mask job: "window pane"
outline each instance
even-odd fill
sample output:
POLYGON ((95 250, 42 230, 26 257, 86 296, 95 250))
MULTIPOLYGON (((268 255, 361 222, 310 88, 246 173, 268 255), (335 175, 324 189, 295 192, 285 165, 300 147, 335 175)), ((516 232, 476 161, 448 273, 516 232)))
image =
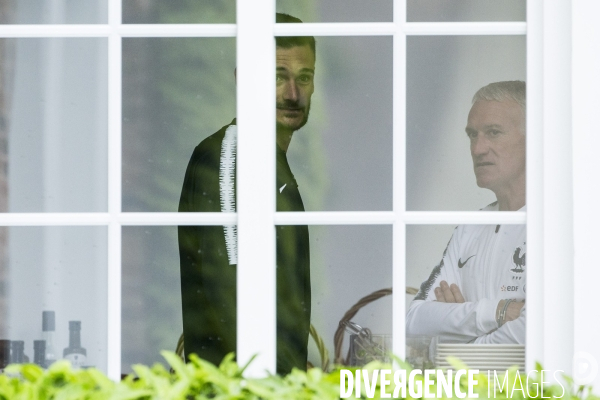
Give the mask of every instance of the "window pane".
POLYGON ((0 63, 0 75, 5 83, 0 89, 0 112, 4 122, 0 128, 2 144, 0 148, 2 163, 1 181, 2 212, 99 212, 107 209, 107 39, 79 39, 5 39, 0 41, 2 55, 0 63))
POLYGON ((151 365, 157 362, 165 362, 160 354, 161 350, 175 351, 177 342, 182 332, 181 291, 177 242, 177 227, 147 227, 123 227, 122 266, 122 373, 129 373, 133 364, 139 363, 151 365))
POLYGON ((81 347, 86 348, 87 358, 82 364, 106 371, 107 351, 107 227, 11 227, 2 229, 4 240, 0 241, 3 260, 8 260, 2 272, 2 337, 25 341, 25 353, 33 363, 33 341, 42 339, 42 311, 54 311, 55 318, 54 348, 57 360, 63 358, 65 348, 69 347, 69 321, 81 321, 81 347))
MULTIPOLYGON (((332 361, 335 355, 334 336, 342 318, 360 299, 382 289, 392 288, 392 226, 310 226, 312 312, 311 320, 317 332, 323 339, 332 361)), ((392 295, 386 295, 363 306, 350 321, 365 329, 369 329, 374 336, 375 345, 391 346, 392 322, 392 295)), ((351 364, 361 365, 376 357, 376 350, 361 353, 359 343, 355 343, 349 359, 351 364)), ((309 337, 309 362, 316 366, 322 365, 314 339, 309 337)), ((346 358, 351 340, 349 333, 344 332, 341 357, 346 358)))
MULTIPOLYGON (((388 37, 317 37, 316 42, 316 62, 314 80, 314 91, 310 104, 310 115, 305 125, 293 134, 286 156, 292 173, 297 181, 306 211, 346 211, 391 210, 392 206, 392 39, 388 37), (347 60, 350 53, 353 60, 347 60)), ((296 100, 287 98, 292 80, 289 74, 278 87, 277 100, 280 105, 294 106, 296 100)), ((291 49, 279 48, 278 53, 285 53, 291 49)), ((306 94, 298 101, 305 102, 309 99, 306 94)), ((288 129, 298 129, 297 124, 288 129)))
POLYGON ((277 12, 288 14, 301 19, 304 22, 392 22, 393 18, 393 0, 372 0, 368 1, 356 0, 336 0, 301 2, 290 0, 276 0, 276 7, 277 12))
POLYGON ((108 0, 102 0, 68 1, 62 0, 4 0, 0 6, 0 23, 17 24, 86 24, 107 23, 108 7, 108 0))
POLYGON ((151 0, 123 0, 122 4, 123 14, 123 23, 139 23, 146 24, 169 23, 235 23, 235 0, 173 0, 169 1, 151 0))
POLYGON ((432 21, 449 22, 472 21, 525 21, 526 15, 526 0, 407 0, 407 20, 410 22, 423 22, 432 21))
MULTIPOLYGON (((482 87, 494 82, 503 81, 524 80, 526 75, 525 60, 525 36, 489 36, 455 37, 433 36, 429 37, 409 37, 407 41, 407 209, 416 211, 431 210, 477 210, 495 201, 494 186, 475 179, 473 160, 470 150, 470 141, 465 132, 473 96, 482 87)), ((488 148, 489 155, 477 154, 480 160, 498 162, 497 166, 506 166, 502 160, 507 156, 521 156, 524 163, 525 152, 523 131, 511 138, 521 139, 522 145, 502 150, 496 147, 488 148)), ((517 169, 518 161, 506 160, 517 169)), ((525 124, 524 114, 519 114, 520 121, 525 124)), ((524 174, 525 166, 519 164, 524 174)))
POLYGON ((195 147, 205 138, 230 122, 235 116, 235 38, 131 38, 123 40, 123 211, 177 211, 186 169, 195 147))
POLYGON ((461 225, 457 227, 446 225, 430 225, 426 226, 407 226, 406 245, 406 287, 420 290, 415 296, 407 296, 407 360, 420 367, 424 366, 447 367, 446 356, 453 355, 461 358, 470 368, 507 370, 510 365, 518 365, 524 370, 524 348, 526 329, 525 301, 526 295, 526 225, 461 225), (499 352, 491 347, 467 348, 455 345, 468 343, 514 345, 499 352), (437 344, 437 357, 434 351, 437 344))
MULTIPOLYGON (((315 327, 317 332, 323 339, 332 358, 334 354, 333 337, 341 318, 359 299, 381 289, 392 288, 392 227, 386 226, 277 226, 277 259, 279 350, 279 373, 296 365, 303 368, 305 356, 314 365, 320 365, 319 353, 313 340, 308 337, 309 320, 315 327)), ((174 348, 181 331, 181 311, 176 230, 172 227, 126 227, 123 232, 123 369, 128 372, 131 363, 160 361, 157 351, 162 348, 174 348)), ((216 364, 230 351, 235 351, 236 266, 228 264, 223 227, 179 227, 180 249, 183 258, 181 273, 186 331, 186 346, 216 364), (182 228, 195 231, 195 235, 182 236, 182 228), (207 240, 211 240, 210 244, 202 244, 207 240)), ((378 335, 375 339, 380 340, 391 346, 391 296, 385 296, 362 309, 351 321, 378 335)), ((350 337, 346 333, 341 354, 346 358, 350 337)), ((366 360, 354 357, 356 363, 366 360)))

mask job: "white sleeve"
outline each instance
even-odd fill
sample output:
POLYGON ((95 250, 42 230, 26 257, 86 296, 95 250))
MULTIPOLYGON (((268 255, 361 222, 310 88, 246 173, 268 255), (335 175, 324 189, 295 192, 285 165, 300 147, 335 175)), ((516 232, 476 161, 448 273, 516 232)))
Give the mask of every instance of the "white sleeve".
POLYGON ((497 324, 495 320, 489 318, 490 314, 494 315, 497 305, 494 300, 484 299, 477 302, 451 303, 417 300, 412 302, 407 315, 407 337, 421 335, 439 337, 440 342, 448 342, 467 343, 474 339, 487 334, 497 328, 497 324))
POLYGON ((479 337, 473 342, 479 344, 525 344, 526 324, 526 310, 524 306, 519 317, 515 320, 507 322, 496 330, 488 334, 479 337))
POLYGON ((454 283, 463 291, 457 264, 457 260, 459 256, 459 234, 456 230, 445 251, 440 263, 432 272, 428 280, 423 283, 418 293, 409 308, 406 318, 406 333, 408 337, 417 335, 432 336, 437 336, 441 342, 451 342, 466 343, 489 333, 498 327, 495 318, 497 301, 489 299, 482 299, 476 302, 454 303, 437 302, 435 297, 434 290, 443 279, 450 284, 454 283))

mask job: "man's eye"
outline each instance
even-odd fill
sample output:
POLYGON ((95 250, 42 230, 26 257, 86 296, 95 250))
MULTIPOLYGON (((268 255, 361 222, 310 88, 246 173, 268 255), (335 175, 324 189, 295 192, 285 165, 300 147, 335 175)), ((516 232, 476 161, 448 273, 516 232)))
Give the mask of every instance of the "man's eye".
POLYGON ((492 136, 498 136, 501 132, 498 130, 490 130, 489 133, 492 136))
POLYGON ((298 80, 303 83, 309 83, 311 81, 311 77, 307 75, 303 75, 299 77, 298 80))
POLYGON ((280 75, 276 75, 276 82, 283 82, 284 80, 284 78, 280 75))

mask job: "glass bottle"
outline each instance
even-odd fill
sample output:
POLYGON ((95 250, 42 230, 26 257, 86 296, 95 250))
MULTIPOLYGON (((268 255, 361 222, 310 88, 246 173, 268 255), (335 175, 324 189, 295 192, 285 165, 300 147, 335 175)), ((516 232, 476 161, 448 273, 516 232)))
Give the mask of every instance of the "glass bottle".
POLYGON ((45 358, 48 366, 52 364, 56 359, 56 353, 54 345, 55 323, 55 311, 43 311, 42 320, 42 337, 46 342, 46 354, 45 358))
POLYGON ((21 364, 25 362, 24 355, 24 341, 20 340, 16 340, 18 341, 11 341, 11 352, 10 363, 13 364, 21 364))
POLYGON ((69 360, 74 368, 79 368, 85 365, 86 358, 87 352, 85 348, 81 347, 81 338, 80 334, 81 328, 81 321, 69 321, 69 329, 70 333, 69 340, 69 347, 65 348, 63 352, 63 358, 69 360))
POLYGON ((40 366, 40 367, 45 368, 46 366, 45 354, 46 352, 46 342, 43 340, 34 340, 34 363, 40 366))
POLYGON ((3 372, 4 368, 10 363, 11 343, 10 340, 0 340, 0 372, 3 372))

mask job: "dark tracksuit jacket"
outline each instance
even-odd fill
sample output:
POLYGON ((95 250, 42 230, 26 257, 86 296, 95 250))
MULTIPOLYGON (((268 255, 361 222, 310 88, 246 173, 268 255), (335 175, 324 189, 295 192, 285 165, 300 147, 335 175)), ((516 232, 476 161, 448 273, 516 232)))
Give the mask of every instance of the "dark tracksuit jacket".
MULTIPOLYGON (((230 265, 223 226, 178 226, 185 354, 195 353, 204 359, 218 365, 224 356, 236 349, 236 265, 230 265)), ((311 303, 309 235, 307 226, 276 226, 277 273, 277 374, 287 374, 293 368, 306 369, 308 339, 310 324, 311 303)), ((201 142, 195 149, 188 164, 180 199, 179 212, 221 212, 221 204, 219 179, 222 145, 227 128, 236 123, 229 124, 201 142)), ((303 203, 285 153, 276 145, 277 163, 277 211, 304 211, 303 203)))

